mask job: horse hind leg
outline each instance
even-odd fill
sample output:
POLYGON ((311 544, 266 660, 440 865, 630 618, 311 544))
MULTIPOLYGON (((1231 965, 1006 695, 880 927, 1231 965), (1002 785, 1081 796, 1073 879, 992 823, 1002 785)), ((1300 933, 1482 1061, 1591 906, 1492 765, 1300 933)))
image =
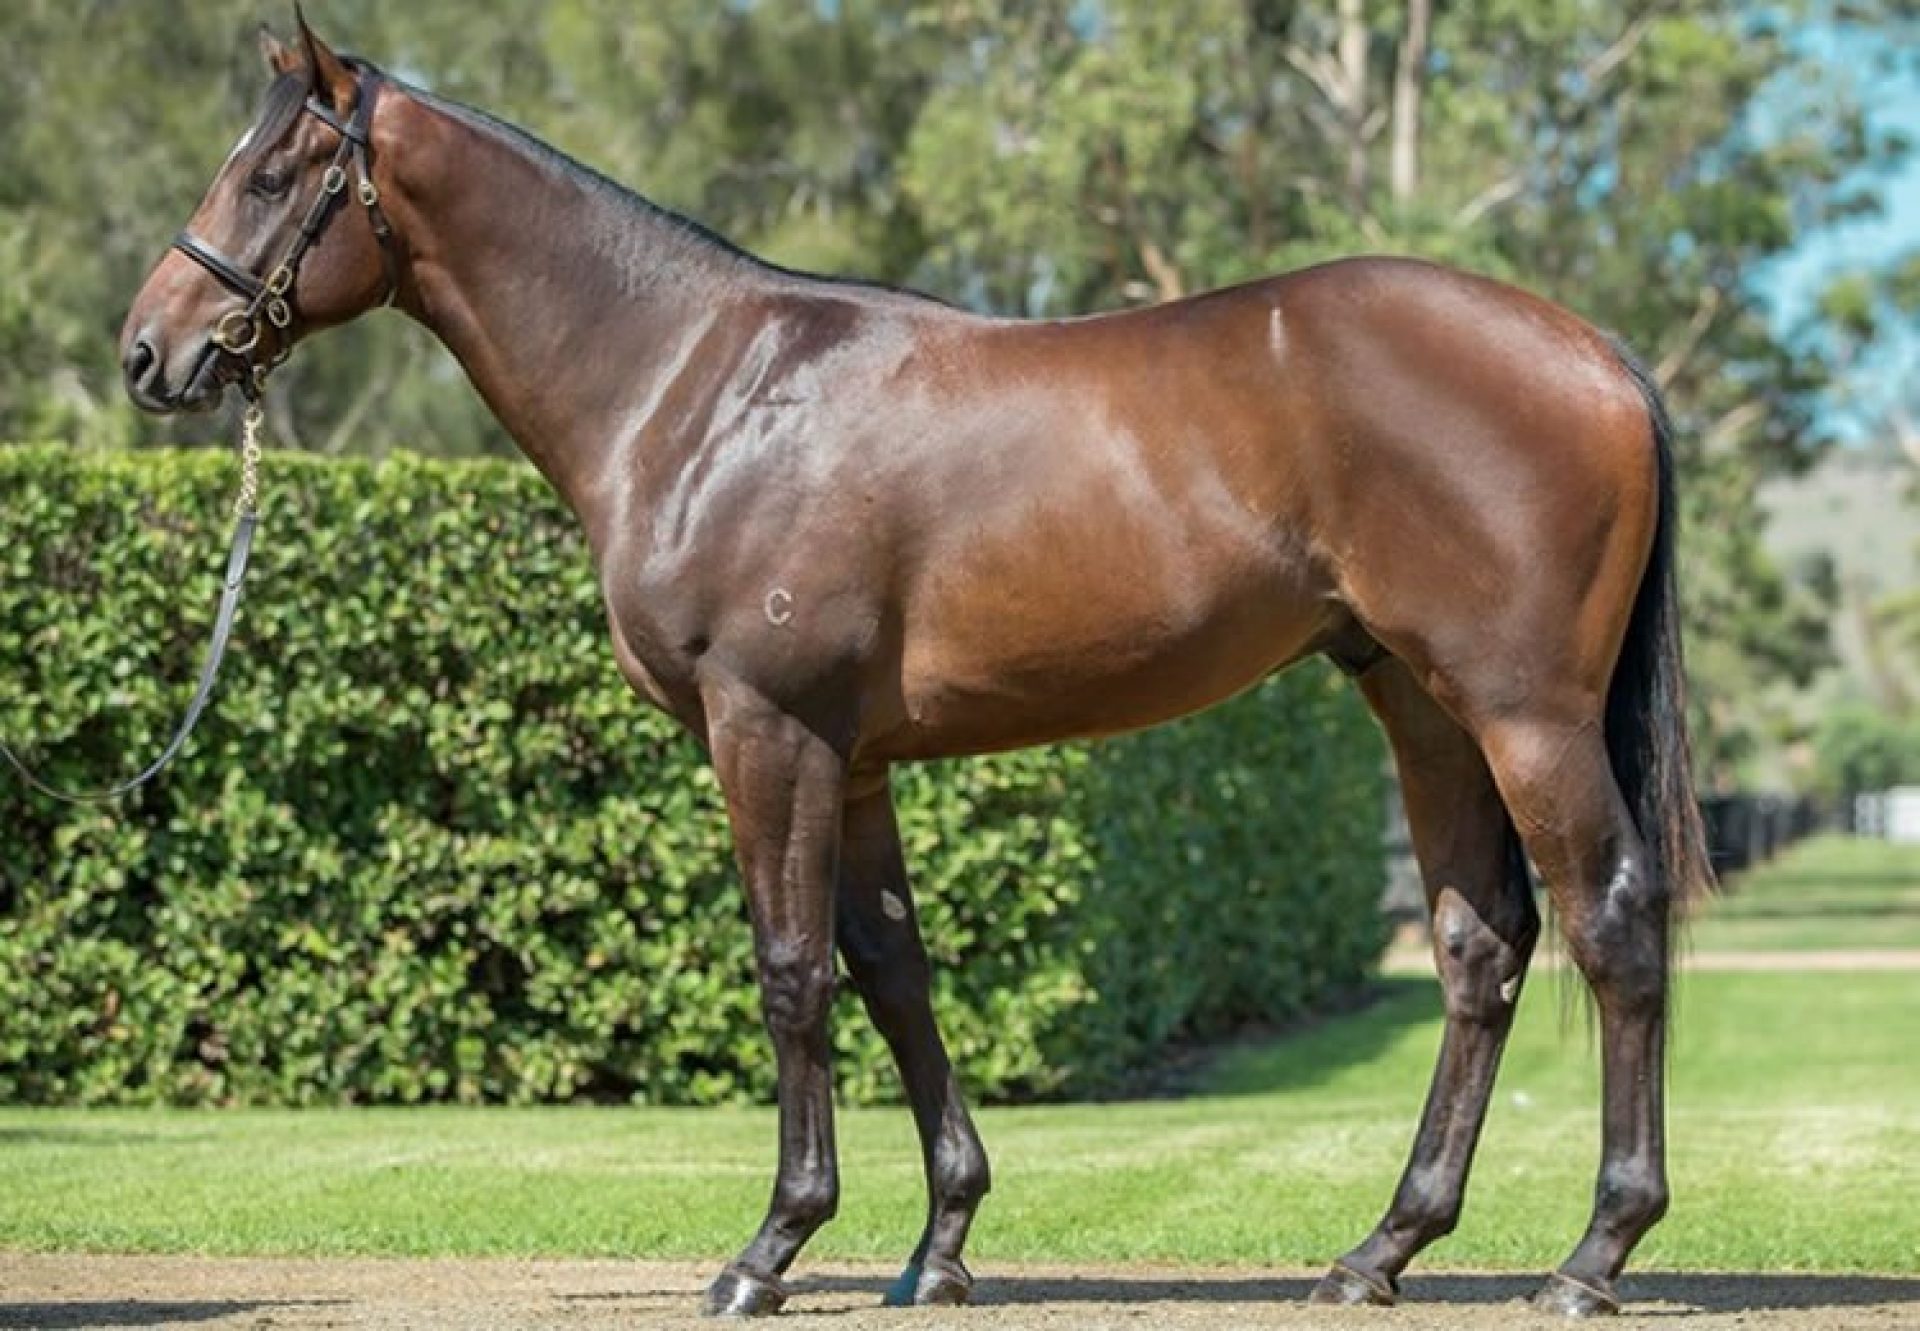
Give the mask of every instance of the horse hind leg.
POLYGON ((1668 1200, 1664 1132, 1664 1052, 1668 982, 1669 886, 1655 870, 1616 779, 1599 717, 1505 719, 1481 730, 1485 751, 1512 816, 1553 900, 1571 955, 1595 994, 1600 1015, 1603 1065, 1602 1150, 1591 1220, 1584 1237, 1536 1298, 1541 1307, 1575 1317, 1618 1311, 1614 1283, 1637 1241, 1664 1215, 1668 1200))
POLYGON ((1366 672, 1359 685, 1387 732, 1399 771, 1411 836, 1431 912, 1434 953, 1445 1000, 1446 1022, 1439 1058, 1409 1160, 1387 1213, 1368 1237, 1336 1263, 1312 1295, 1317 1303, 1393 1303, 1399 1275, 1418 1251, 1452 1230, 1460 1215, 1465 1185, 1539 923, 1515 834, 1486 762, 1468 734, 1422 690, 1399 660, 1389 660, 1366 672))

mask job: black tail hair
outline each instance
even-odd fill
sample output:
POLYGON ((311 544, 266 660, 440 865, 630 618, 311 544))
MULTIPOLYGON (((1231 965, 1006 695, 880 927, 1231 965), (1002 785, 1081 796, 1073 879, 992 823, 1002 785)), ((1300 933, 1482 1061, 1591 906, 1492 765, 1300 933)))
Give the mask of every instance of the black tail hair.
POLYGON ((1657 455, 1658 511, 1654 540, 1609 690, 1606 715, 1606 738, 1614 774, 1644 842, 1653 881, 1666 887, 1676 912, 1713 889, 1714 876, 1692 775, 1675 564, 1676 509, 1671 419, 1653 374, 1617 341, 1614 349, 1645 400, 1657 455))

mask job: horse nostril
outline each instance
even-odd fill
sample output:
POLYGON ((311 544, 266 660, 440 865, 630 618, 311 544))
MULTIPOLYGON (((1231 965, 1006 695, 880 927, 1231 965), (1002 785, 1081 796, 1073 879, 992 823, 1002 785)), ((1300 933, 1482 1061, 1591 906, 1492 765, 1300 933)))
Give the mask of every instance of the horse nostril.
POLYGON ((175 403, 165 384, 166 372, 164 360, 152 337, 143 335, 136 338, 125 354, 123 364, 127 392, 136 405, 147 411, 162 412, 173 410, 175 403))
POLYGON ((149 341, 143 337, 137 340, 128 353, 124 366, 127 380, 135 386, 142 386, 159 364, 157 354, 149 341))

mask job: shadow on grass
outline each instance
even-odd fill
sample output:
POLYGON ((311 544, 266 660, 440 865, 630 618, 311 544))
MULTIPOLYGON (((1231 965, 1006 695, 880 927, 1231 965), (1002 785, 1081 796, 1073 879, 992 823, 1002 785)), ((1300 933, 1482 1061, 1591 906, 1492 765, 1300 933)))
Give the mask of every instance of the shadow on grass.
POLYGON ((107 1125, 78 1126, 0 1126, 0 1149, 15 1146, 67 1146, 116 1148, 131 1144, 146 1144, 164 1141, 173 1144, 204 1140, 209 1134, 202 1132, 185 1133, 175 1132, 162 1133, 107 1125))
POLYGON ((1181 1090, 1206 1095, 1258 1095, 1310 1088, 1353 1066, 1373 1062, 1412 1028, 1439 1020, 1443 1014, 1438 985, 1430 976, 1389 976, 1373 982, 1361 1003, 1348 1011, 1322 1016, 1294 1028, 1251 1033, 1234 1042, 1208 1050, 1202 1063, 1181 1090))
MULTIPOLYGON (((1920 1278, 1749 1273, 1651 1273, 1625 1275, 1619 1289, 1627 1305, 1659 1304, 1677 1313, 1728 1313, 1912 1304, 1920 1305, 1920 1278)), ((1305 1303, 1317 1281, 1309 1278, 1164 1274, 1133 1276, 997 1276, 982 1274, 973 1301, 980 1307, 1061 1304, 1111 1304, 1115 1305, 1305 1303)), ((1542 1277, 1530 1275, 1435 1274, 1404 1279, 1403 1304, 1497 1305, 1528 1299, 1541 1285, 1542 1277)), ((871 1293, 877 1302, 887 1287, 887 1280, 863 1277, 827 1276, 793 1281, 795 1292, 871 1293)))
POLYGON ((134 1328, 176 1326, 264 1312, 258 1324, 270 1324, 272 1310, 300 1307, 321 1307, 342 1304, 338 1299, 267 1300, 194 1302, 125 1300, 22 1304, 0 1303, 0 1328, 44 1328, 50 1331, 78 1331, 85 1328, 134 1328))

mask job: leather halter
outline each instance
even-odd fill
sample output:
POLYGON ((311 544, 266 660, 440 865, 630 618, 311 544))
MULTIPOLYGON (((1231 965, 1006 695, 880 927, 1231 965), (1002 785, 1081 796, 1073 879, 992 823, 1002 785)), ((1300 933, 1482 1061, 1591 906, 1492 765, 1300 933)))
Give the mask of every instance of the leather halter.
POLYGON ((379 194, 371 176, 371 127, 381 81, 378 71, 364 62, 348 59, 344 62, 358 77, 356 101, 349 117, 343 121, 329 105, 310 95, 302 108, 340 135, 340 143, 322 178, 320 189, 283 256, 265 278, 257 276, 185 228, 171 244, 249 304, 220 316, 211 335, 211 346, 240 360, 249 372, 242 382, 242 391, 253 398, 268 373, 287 357, 292 347, 285 334, 294 319, 294 288, 301 264, 335 214, 346 185, 349 165, 354 170, 358 199, 365 208, 381 252, 387 287, 383 305, 391 305, 398 291, 398 273, 391 226, 379 205, 379 194), (263 334, 262 317, 276 332, 275 356, 263 361, 256 356, 263 334))

